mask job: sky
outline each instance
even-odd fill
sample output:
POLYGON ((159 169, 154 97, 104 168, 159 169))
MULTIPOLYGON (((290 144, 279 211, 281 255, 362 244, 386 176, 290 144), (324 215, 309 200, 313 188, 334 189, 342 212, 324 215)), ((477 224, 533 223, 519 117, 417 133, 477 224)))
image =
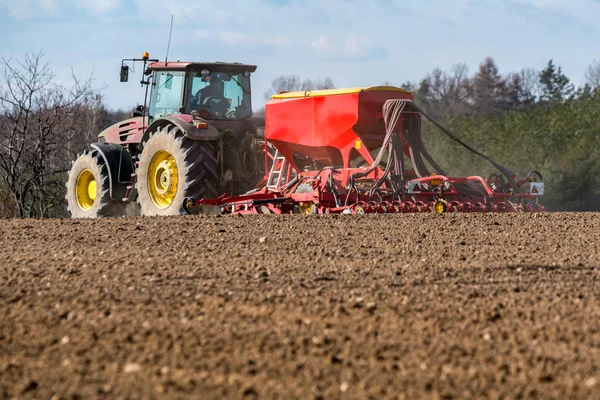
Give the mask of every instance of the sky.
POLYGON ((168 60, 240 62, 259 66, 252 77, 253 105, 256 110, 264 104, 264 93, 277 76, 292 74, 311 79, 331 77, 337 87, 358 87, 419 80, 436 67, 449 71, 454 64, 464 62, 473 73, 485 58, 492 56, 503 74, 526 67, 542 69, 551 58, 576 85, 583 84, 586 67, 600 58, 598 40, 600 36, 600 0, 217 0, 0 0, 0 55, 6 58, 21 59, 27 51, 42 52, 56 75, 55 82, 70 85, 71 67, 79 78, 94 77, 93 85, 101 90, 108 108, 130 109, 143 102, 144 91, 139 84, 140 69, 130 75, 130 83, 119 83, 119 71, 122 59, 140 57, 145 50, 154 58, 165 60, 171 16, 175 19, 168 60))

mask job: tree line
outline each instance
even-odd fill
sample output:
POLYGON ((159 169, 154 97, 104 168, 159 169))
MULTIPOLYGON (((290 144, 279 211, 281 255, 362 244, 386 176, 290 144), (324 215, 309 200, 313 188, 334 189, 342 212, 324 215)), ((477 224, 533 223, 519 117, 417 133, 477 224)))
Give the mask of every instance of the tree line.
MULTIPOLYGON (((543 201, 552 210, 598 210, 600 195, 600 166, 598 130, 600 123, 600 62, 595 62, 587 68, 585 84, 577 88, 553 60, 549 60, 543 70, 525 68, 519 71, 502 74, 493 58, 487 57, 472 75, 465 64, 458 64, 446 71, 436 68, 417 82, 404 82, 400 86, 413 92, 416 102, 432 116, 447 126, 466 142, 521 175, 532 169, 541 170, 547 184, 543 201)), ((93 87, 91 78, 79 79, 74 73, 70 85, 58 84, 42 53, 29 53, 21 60, 3 58, 0 63, 0 217, 67 217, 64 199, 66 177, 72 161, 92 142, 103 129, 131 115, 121 110, 109 110, 104 103, 100 88, 93 87)), ((422 123, 424 141, 431 153, 452 174, 479 174, 484 176, 492 172, 488 163, 475 157, 426 123, 422 123)), ((272 94, 281 92, 336 88, 332 78, 312 80, 293 75, 283 75, 274 79, 263 95, 266 101, 272 94)))
POLYGON ((3 58, 0 63, 0 217, 66 217, 66 207, 64 199, 66 193, 65 182, 71 163, 88 144, 96 140, 99 131, 123 118, 122 111, 109 111, 104 105, 100 90, 93 88, 92 78, 81 79, 73 74, 70 86, 59 83, 42 53, 30 53, 21 60, 3 58))
POLYGON ((497 64, 492 57, 487 57, 479 66, 477 71, 471 76, 466 64, 456 64, 449 72, 436 68, 419 82, 406 82, 400 86, 413 92, 416 100, 435 117, 445 120, 457 117, 501 114, 509 112, 530 110, 537 107, 554 104, 566 100, 575 99, 592 94, 594 88, 598 87, 600 79, 600 65, 596 62, 587 69, 587 83, 578 89, 551 58, 542 71, 528 68, 502 75, 497 64))

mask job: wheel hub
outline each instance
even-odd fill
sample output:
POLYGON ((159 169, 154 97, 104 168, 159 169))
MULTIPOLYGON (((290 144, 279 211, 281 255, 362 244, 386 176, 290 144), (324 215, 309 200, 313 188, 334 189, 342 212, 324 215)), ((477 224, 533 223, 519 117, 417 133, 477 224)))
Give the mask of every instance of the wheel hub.
POLYGON ((87 169, 83 169, 79 174, 76 181, 75 190, 77 199, 77 203, 80 208, 85 211, 90 210, 93 206, 96 199, 97 188, 97 184, 94 175, 91 170, 87 169))
POLYGON ((304 215, 311 214, 312 214, 313 207, 313 203, 311 202, 300 202, 298 205, 298 209, 300 214, 306 214, 304 215))
POLYGON ((96 195, 97 185, 95 180, 94 180, 90 182, 88 186, 88 195, 90 198, 91 199, 95 201, 96 197, 96 195))
POLYGON ((172 187, 172 173, 176 170, 176 166, 173 161, 166 160, 159 163, 156 172, 156 178, 155 182, 157 183, 156 188, 157 192, 161 195, 168 195, 170 190, 177 189, 172 187))
POLYGON ((148 173, 148 186, 151 199, 158 208, 163 209, 169 207, 172 203, 177 193, 178 171, 177 163, 173 157, 168 151, 162 150, 155 154, 150 163, 148 173))

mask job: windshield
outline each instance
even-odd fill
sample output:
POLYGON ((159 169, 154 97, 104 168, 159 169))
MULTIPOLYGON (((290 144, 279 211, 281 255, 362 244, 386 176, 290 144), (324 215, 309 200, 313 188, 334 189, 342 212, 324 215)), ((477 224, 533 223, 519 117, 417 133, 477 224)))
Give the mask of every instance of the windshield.
POLYGON ((186 112, 190 113, 194 110, 199 111, 201 117, 208 119, 241 119, 250 117, 252 114, 251 107, 250 84, 250 79, 242 74, 214 73, 204 76, 198 71, 194 71, 190 73, 191 75, 191 81, 186 98, 190 99, 187 103, 186 112))

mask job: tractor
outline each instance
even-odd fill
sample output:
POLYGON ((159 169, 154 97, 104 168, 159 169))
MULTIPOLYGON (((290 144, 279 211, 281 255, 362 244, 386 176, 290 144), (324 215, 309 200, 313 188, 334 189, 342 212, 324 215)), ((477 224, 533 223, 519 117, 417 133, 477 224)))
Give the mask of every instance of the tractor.
POLYGON ((121 64, 120 82, 128 82, 131 63, 143 62, 141 85, 146 88, 144 105, 137 107, 131 118, 112 125, 99 134, 99 141, 77 157, 68 174, 66 201, 71 217, 76 218, 130 215, 179 215, 185 213, 183 205, 185 198, 215 198, 225 190, 231 193, 242 193, 255 186, 264 174, 262 169, 264 157, 264 118, 253 117, 250 78, 257 66, 238 63, 208 62, 161 62, 144 53, 141 59, 124 59, 121 64))

